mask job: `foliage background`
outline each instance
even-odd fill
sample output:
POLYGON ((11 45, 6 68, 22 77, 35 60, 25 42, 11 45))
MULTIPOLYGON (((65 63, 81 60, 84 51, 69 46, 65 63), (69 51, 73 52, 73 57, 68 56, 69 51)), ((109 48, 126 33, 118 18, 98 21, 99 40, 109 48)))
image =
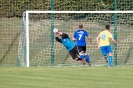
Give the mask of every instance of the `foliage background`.
MULTIPOLYGON (((51 10, 51 4, 50 6, 51 1, 49 0, 0 0, 0 17, 9 17, 7 18, 14 17, 21 17, 23 12, 27 10, 42 10, 44 11, 51 10)), ((114 10, 114 0, 54 0, 54 10, 57 11, 99 11, 114 10)), ((126 10, 133 10, 133 4, 132 0, 116 0, 117 6, 117 10, 121 10, 125 11, 126 10)))

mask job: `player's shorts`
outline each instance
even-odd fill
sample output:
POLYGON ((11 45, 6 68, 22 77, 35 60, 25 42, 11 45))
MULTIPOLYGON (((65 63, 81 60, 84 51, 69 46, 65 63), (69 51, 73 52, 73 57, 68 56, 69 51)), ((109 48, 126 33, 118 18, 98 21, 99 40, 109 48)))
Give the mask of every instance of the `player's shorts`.
POLYGON ((79 53, 78 50, 77 46, 73 46, 75 47, 73 49, 69 51, 69 53, 73 59, 78 58, 79 53))
POLYGON ((82 52, 86 52, 86 46, 78 46, 78 51, 80 52, 84 51, 82 52))
POLYGON ((112 49, 110 45, 106 46, 101 46, 100 48, 103 55, 106 56, 107 54, 112 52, 112 49))

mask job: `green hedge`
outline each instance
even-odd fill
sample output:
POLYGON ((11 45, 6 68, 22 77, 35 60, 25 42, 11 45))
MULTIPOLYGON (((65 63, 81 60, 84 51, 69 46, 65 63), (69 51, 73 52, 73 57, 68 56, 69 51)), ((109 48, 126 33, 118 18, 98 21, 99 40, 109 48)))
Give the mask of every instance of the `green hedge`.
MULTIPOLYGON (((23 12, 27 10, 43 10, 48 11, 46 10, 51 10, 50 0, 0 0, 0 17, 21 17, 23 12)), ((93 11, 102 10, 114 10, 114 0, 54 0, 54 10, 59 11, 66 11, 64 10, 71 11, 90 11, 95 10, 93 11)), ((133 1, 131 0, 116 0, 117 2, 117 10, 133 10, 133 1)))

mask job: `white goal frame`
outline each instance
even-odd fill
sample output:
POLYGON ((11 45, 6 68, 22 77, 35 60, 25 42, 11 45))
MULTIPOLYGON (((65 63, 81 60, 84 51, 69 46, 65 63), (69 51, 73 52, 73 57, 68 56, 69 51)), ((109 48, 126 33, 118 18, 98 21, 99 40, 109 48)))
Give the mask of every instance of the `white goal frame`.
POLYGON ((133 13, 133 11, 27 11, 25 12, 26 14, 26 67, 29 67, 30 66, 29 55, 29 13, 133 13))

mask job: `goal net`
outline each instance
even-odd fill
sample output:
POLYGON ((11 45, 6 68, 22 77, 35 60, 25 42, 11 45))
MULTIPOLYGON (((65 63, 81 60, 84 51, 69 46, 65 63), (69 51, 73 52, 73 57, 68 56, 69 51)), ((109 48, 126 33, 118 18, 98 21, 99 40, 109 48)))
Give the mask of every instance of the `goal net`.
POLYGON ((77 61, 75 61, 71 58, 69 54, 63 45, 55 41, 53 31, 52 31, 55 27, 59 29, 59 30, 63 32, 68 33, 69 37, 72 38, 74 33, 78 28, 78 24, 83 24, 85 30, 89 33, 92 38, 94 44, 92 47, 90 44, 88 40, 89 39, 86 39, 87 43, 87 53, 89 54, 91 61, 92 65, 105 65, 107 64, 104 59, 101 53, 97 48, 96 39, 97 35, 103 30, 104 30, 104 26, 107 24, 111 24, 111 30, 110 30, 114 37, 118 42, 118 46, 117 46, 112 43, 111 44, 113 51, 113 65, 122 65, 133 64, 133 59, 131 56, 132 52, 133 54, 133 48, 132 50, 133 44, 133 29, 132 31, 133 25, 133 11, 26 11, 23 15, 23 24, 21 30, 19 43, 18 56, 17 63, 21 66, 28 66, 26 67, 33 66, 49 66, 72 65, 82 65, 82 63, 77 61))

